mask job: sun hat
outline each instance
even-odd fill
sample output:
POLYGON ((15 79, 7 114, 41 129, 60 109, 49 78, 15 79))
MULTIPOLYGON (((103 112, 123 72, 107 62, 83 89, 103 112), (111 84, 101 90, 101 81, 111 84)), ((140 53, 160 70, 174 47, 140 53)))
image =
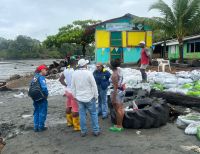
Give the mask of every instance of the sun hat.
POLYGON ((145 45, 146 43, 144 41, 140 41, 139 45, 140 44, 141 44, 145 45))
POLYGON ((82 67, 89 63, 89 61, 84 59, 80 59, 78 62, 78 66, 82 67))
POLYGON ((44 69, 48 70, 48 67, 45 65, 43 64, 39 66, 38 66, 36 70, 38 71, 42 71, 40 70, 44 69))

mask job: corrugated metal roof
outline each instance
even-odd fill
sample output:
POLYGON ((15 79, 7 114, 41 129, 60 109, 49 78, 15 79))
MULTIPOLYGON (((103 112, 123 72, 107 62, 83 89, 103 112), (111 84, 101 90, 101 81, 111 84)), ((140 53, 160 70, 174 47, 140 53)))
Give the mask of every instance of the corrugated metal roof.
MULTIPOLYGON (((197 35, 187 36, 182 40, 184 41, 193 40, 191 39, 196 39, 200 38, 200 34, 197 35)), ((171 45, 175 45, 179 44, 177 39, 170 39, 172 40, 167 40, 166 42, 166 46, 167 44, 168 46, 171 45)), ((155 45, 159 45, 159 44, 163 46, 164 42, 165 41, 159 41, 161 42, 156 42, 152 44, 155 45)))

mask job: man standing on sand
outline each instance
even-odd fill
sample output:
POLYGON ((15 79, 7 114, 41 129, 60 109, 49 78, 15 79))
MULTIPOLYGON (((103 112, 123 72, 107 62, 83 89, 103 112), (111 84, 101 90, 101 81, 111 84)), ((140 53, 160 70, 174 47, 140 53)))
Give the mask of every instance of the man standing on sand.
POLYGON ((41 65, 39 66, 38 66, 35 72, 35 74, 31 82, 30 88, 29 91, 29 97, 30 95, 33 100, 34 112, 34 131, 37 132, 41 132, 47 130, 47 127, 45 127, 45 123, 47 115, 48 101, 47 102, 48 92, 47 85, 45 79, 46 74, 48 69, 46 65, 41 65), (34 90, 38 88, 37 83, 39 84, 40 90, 34 90))
POLYGON ((145 42, 143 41, 141 41, 139 45, 142 49, 141 54, 141 63, 140 70, 142 77, 142 82, 147 82, 147 75, 145 71, 146 71, 146 69, 150 63, 151 62, 151 58, 150 53, 149 53, 147 48, 145 46, 145 42))
POLYGON ((87 65, 89 62, 89 61, 84 59, 80 59, 78 62, 78 68, 74 73, 72 77, 72 93, 73 95, 76 99, 78 103, 79 107, 80 124, 81 128, 81 137, 85 137, 87 135, 86 116, 86 111, 88 110, 90 114, 92 122, 93 134, 94 136, 98 136, 100 135, 100 131, 98 121, 98 117, 96 107, 96 101, 98 98, 98 92, 96 83, 92 73, 88 70, 87 69, 87 65))
POLYGON ((104 119, 108 118, 108 110, 107 95, 108 87, 110 84, 109 79, 111 75, 110 72, 105 69, 102 63, 97 63, 96 65, 96 69, 93 73, 98 89, 99 96, 98 99, 98 114, 99 116, 102 115, 102 119, 104 119))

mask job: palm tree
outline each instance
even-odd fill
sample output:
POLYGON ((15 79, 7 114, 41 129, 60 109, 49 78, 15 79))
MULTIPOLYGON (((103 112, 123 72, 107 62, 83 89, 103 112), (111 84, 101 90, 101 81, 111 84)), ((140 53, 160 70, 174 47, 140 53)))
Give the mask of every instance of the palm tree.
POLYGON ((153 26, 158 28, 164 30, 167 36, 175 36, 177 39, 179 43, 179 48, 180 62, 183 62, 183 38, 188 35, 195 32, 199 32, 200 28, 200 0, 172 0, 172 7, 168 6, 163 0, 157 0, 159 1, 151 5, 149 10, 151 10, 155 9, 160 11, 162 15, 162 17, 155 17, 150 19, 149 21, 153 26))

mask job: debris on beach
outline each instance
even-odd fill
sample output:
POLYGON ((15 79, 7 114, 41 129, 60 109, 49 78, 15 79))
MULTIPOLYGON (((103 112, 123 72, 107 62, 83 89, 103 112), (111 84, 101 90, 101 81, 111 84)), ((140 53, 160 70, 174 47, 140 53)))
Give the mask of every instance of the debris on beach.
POLYGON ((14 94, 13 96, 16 98, 25 98, 27 96, 22 92, 19 93, 21 94, 14 94))
POLYGON ((200 153, 200 147, 195 145, 193 146, 181 146, 182 149, 186 151, 192 151, 200 153))

